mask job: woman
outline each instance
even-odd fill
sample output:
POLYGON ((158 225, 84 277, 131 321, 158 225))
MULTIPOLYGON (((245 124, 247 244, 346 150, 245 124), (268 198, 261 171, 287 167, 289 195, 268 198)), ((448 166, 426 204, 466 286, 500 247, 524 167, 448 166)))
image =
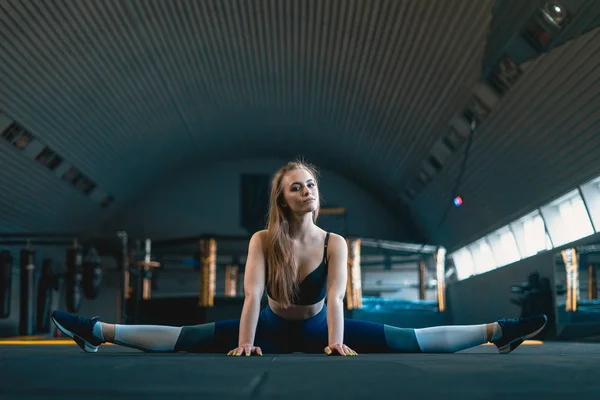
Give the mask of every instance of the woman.
POLYGON ((347 244, 341 236, 321 230, 315 223, 319 213, 320 201, 316 170, 310 165, 300 162, 291 162, 280 169, 273 177, 267 229, 254 234, 250 241, 244 281, 245 298, 240 319, 180 327, 143 325, 116 325, 59 312, 53 312, 52 319, 62 332, 73 338, 85 352, 96 352, 102 343, 109 342, 150 352, 226 352, 230 356, 270 353, 286 353, 295 352, 337 354, 351 357, 358 353, 441 352, 455 352, 489 342, 495 344, 501 353, 509 353, 527 339, 534 336, 544 328, 547 322, 545 314, 525 319, 501 319, 494 323, 464 326, 445 326, 420 329, 412 329, 343 318, 343 302, 347 278, 347 244), (260 305, 265 289, 268 296, 268 306, 261 310, 260 305))

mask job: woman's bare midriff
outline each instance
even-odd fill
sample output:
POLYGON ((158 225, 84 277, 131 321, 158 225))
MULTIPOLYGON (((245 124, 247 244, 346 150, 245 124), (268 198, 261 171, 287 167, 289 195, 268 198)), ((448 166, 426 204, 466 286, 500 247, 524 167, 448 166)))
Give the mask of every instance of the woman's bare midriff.
POLYGON ((281 307, 278 302, 269 297, 268 298, 268 303, 272 311, 277 315, 285 319, 292 320, 301 320, 309 318, 318 314, 322 310, 325 300, 324 299, 315 304, 309 305, 296 305, 286 309, 281 307))

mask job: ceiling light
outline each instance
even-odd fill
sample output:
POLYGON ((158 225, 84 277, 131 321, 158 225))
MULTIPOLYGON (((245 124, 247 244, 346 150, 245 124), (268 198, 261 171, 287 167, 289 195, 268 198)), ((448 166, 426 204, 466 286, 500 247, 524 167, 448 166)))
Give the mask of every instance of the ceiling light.
POLYGON ((562 6, 558 1, 552 0, 546 3, 542 9, 542 14, 545 20, 556 27, 561 28, 565 22, 568 16, 568 13, 564 6, 562 6))

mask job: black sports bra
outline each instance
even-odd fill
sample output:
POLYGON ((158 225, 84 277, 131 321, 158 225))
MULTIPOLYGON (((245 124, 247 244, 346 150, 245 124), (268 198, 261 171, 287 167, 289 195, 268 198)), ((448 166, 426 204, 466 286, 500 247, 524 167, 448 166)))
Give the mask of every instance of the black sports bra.
MULTIPOLYGON (((327 232, 325 239, 323 260, 318 267, 307 276, 300 284, 297 298, 294 302, 295 305, 310 305, 315 304, 324 299, 326 294, 327 268, 327 250, 329 235, 327 232)), ((268 285, 266 285, 267 294, 272 298, 270 291, 269 293, 268 285)), ((266 267, 268 271, 268 264, 266 267)), ((268 273, 266 275, 268 280, 268 273)))

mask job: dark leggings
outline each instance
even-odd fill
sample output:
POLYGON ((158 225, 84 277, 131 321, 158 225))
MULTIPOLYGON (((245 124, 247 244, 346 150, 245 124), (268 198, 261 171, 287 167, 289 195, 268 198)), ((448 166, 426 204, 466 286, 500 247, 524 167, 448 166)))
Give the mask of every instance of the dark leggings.
MULTIPOLYGON (((269 306, 265 306, 260 313, 255 335, 254 345, 261 348, 263 353, 280 354, 297 352, 308 353, 323 353, 325 348, 328 344, 328 331, 326 313, 326 306, 316 315, 307 319, 298 321, 285 319, 273 313, 269 306)), ((378 323, 348 319, 344 319, 344 344, 359 353, 416 352, 420 351, 413 329, 390 328, 385 325, 378 323)), ((238 346, 238 340, 240 319, 219 321, 214 323, 183 327, 174 350, 198 353, 226 353, 238 346)))

